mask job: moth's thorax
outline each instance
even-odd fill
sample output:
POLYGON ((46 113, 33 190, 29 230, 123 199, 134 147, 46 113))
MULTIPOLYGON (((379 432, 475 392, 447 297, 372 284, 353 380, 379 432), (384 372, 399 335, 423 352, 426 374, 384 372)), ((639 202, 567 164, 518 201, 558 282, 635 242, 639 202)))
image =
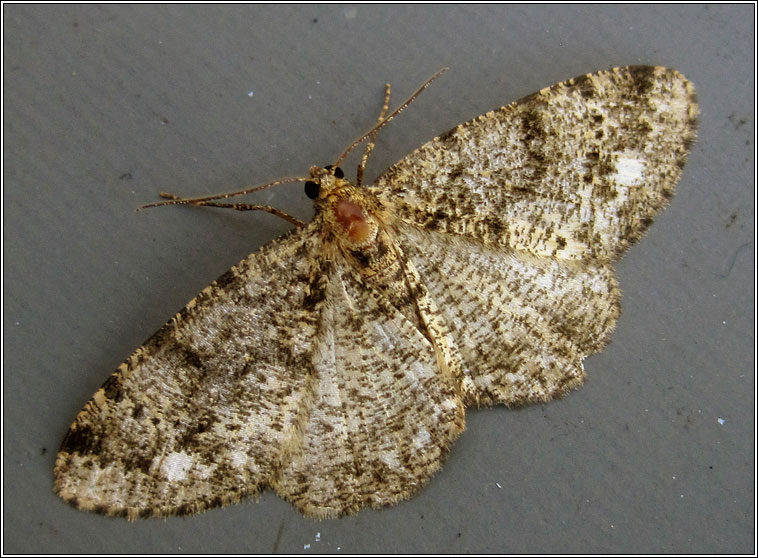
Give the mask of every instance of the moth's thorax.
POLYGON ((345 198, 338 200, 333 209, 337 222, 342 226, 350 242, 358 246, 372 241, 376 234, 376 227, 372 227, 365 210, 360 204, 345 198))
POLYGON ((350 250, 361 250, 369 247, 376 242, 380 227, 380 221, 378 217, 380 206, 378 201, 374 196, 364 189, 356 187, 349 182, 331 174, 328 170, 317 167, 311 167, 311 175, 319 184, 318 198, 314 201, 317 211, 322 215, 325 225, 333 234, 343 248, 350 250))

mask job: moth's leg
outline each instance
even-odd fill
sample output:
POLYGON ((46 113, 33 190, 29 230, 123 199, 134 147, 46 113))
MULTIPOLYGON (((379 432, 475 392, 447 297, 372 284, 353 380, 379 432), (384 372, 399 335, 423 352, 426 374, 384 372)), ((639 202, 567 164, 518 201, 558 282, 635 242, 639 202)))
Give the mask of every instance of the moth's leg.
MULTIPOLYGON (((376 137, 376 132, 369 137, 369 141, 366 146, 359 165, 357 171, 356 186, 361 187, 365 168, 368 158, 374 147, 374 141, 376 137)), ((377 125, 382 122, 389 108, 391 93, 391 86, 388 82, 385 86, 385 97, 383 106, 377 121, 377 125)))
POLYGON ((304 222, 276 208, 265 205, 241 203, 222 203, 207 201, 202 201, 186 200, 170 193, 160 192, 161 197, 181 202, 185 205, 192 205, 210 207, 226 208, 241 211, 264 211, 277 216, 285 220, 298 227, 306 226, 304 222))

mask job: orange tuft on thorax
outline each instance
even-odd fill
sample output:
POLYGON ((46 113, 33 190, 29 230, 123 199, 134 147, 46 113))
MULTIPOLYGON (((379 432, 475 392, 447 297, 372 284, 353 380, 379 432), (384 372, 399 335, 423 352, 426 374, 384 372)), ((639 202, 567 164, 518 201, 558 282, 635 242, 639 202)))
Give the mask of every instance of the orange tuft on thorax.
POLYGON ((337 220, 345 229, 349 237, 354 243, 359 244, 367 239, 371 231, 367 218, 362 207, 359 205, 346 199, 342 199, 335 205, 335 215, 337 220))

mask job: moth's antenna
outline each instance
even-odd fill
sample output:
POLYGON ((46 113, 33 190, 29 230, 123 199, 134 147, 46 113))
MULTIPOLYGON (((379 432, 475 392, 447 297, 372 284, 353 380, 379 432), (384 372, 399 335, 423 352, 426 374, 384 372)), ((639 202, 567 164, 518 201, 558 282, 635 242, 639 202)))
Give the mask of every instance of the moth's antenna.
MULTIPOLYGON (((304 178, 299 177, 283 179, 239 191, 209 196, 190 198, 181 198, 173 194, 161 192, 160 196, 168 199, 164 201, 147 204, 137 208, 140 210, 155 207, 171 205, 193 205, 229 208, 243 211, 254 210, 262 210, 276 215, 300 227, 304 225, 301 221, 277 209, 268 206, 249 204, 232 204, 214 203, 213 200, 221 200, 244 195, 266 189, 281 184, 296 182, 309 182, 312 177, 304 178)), ((351 144, 331 167, 335 169, 356 146, 367 139, 375 137, 378 130, 388 123, 408 106, 416 97, 449 68, 445 67, 438 71, 428 79, 404 102, 387 117, 383 116, 386 111, 386 105, 382 111, 379 121, 367 132, 351 144)), ((387 88, 385 106, 389 98, 389 90, 387 88)), ((364 158, 365 160, 372 149, 367 149, 364 158)))
POLYGON ((388 123, 401 112, 424 90, 435 80, 450 68, 446 67, 437 72, 424 82, 425 83, 403 103, 388 116, 380 121, 366 133, 357 139, 349 146, 331 167, 336 169, 345 158, 356 146, 376 133, 381 128, 388 123))
POLYGON ((181 198, 164 192, 160 192, 160 196, 171 199, 168 201, 157 202, 141 206, 138 210, 154 207, 169 205, 198 205, 211 200, 226 199, 232 197, 245 195, 272 187, 281 184, 297 182, 305 182, 311 180, 311 178, 304 178, 299 177, 295 178, 288 178, 275 181, 236 192, 227 193, 204 197, 188 198, 181 198))

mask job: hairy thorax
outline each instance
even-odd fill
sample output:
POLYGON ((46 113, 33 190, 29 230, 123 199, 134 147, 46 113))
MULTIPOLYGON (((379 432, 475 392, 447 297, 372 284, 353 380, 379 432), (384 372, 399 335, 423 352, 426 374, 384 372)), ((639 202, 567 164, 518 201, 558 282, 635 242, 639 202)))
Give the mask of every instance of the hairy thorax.
POLYGON ((335 241, 335 245, 362 279, 380 292, 396 308, 423 330, 414 301, 415 297, 407 280, 401 251, 393 234, 391 218, 379 201, 372 193, 332 174, 329 170, 314 166, 310 169, 311 175, 319 184, 318 198, 313 201, 317 214, 323 220, 325 228, 335 241))

